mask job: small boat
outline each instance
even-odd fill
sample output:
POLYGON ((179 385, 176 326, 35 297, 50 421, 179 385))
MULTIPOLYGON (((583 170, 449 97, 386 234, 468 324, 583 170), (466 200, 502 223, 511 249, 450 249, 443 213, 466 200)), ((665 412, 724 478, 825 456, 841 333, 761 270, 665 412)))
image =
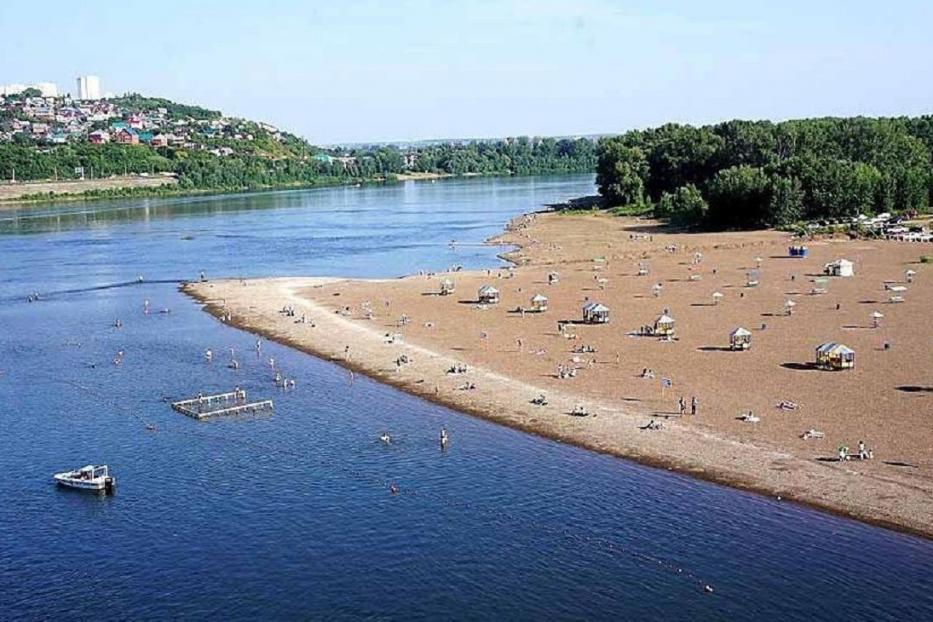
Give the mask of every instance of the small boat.
POLYGON ((87 490, 103 491, 109 494, 113 494, 115 487, 115 478, 109 475, 108 465, 102 465, 98 466, 92 465, 88 465, 78 469, 67 472, 57 473, 53 475, 53 479, 59 484, 68 487, 87 490))

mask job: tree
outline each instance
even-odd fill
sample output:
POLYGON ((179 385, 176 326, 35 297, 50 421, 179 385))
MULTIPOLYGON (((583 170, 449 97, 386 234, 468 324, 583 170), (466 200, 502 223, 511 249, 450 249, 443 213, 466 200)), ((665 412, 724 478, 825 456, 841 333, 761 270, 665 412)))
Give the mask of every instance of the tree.
POLYGON ((662 196, 655 212, 657 216, 669 218, 672 223, 679 226, 694 226, 705 221, 709 208, 699 189, 690 183, 679 188, 673 193, 665 192, 662 196))
POLYGON ((770 202, 770 187, 769 178, 762 169, 745 165, 720 170, 710 181, 708 189, 709 206, 708 219, 713 226, 724 228, 755 228, 768 224, 767 209, 770 202))
POLYGON ((644 180, 648 170, 648 163, 641 149, 628 147, 618 141, 608 140, 600 144, 597 166, 597 182, 602 196, 610 205, 641 205, 645 198, 645 184, 644 180))
POLYGON ((775 175, 771 180, 771 195, 767 218, 768 224, 779 226, 791 224, 800 220, 803 215, 805 194, 799 180, 795 178, 784 178, 775 175))

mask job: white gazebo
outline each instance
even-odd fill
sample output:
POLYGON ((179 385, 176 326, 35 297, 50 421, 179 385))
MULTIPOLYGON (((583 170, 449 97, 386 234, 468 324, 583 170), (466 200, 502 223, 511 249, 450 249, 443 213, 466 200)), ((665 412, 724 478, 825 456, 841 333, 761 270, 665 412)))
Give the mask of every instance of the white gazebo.
POLYGON ((832 342, 827 342, 817 347, 816 352, 816 362, 817 366, 823 369, 835 370, 854 369, 855 351, 843 344, 832 342))
POLYGON ((666 314, 662 314, 655 320, 654 327, 654 334, 662 337, 671 338, 673 337, 675 332, 674 319, 670 316, 666 314))
POLYGON ((747 350, 750 348, 752 335, 750 331, 742 327, 738 327, 730 333, 730 348, 733 350, 747 350))
POLYGON ((532 311, 537 312, 542 312, 547 311, 548 307, 548 298, 542 294, 538 293, 533 296, 530 301, 532 311))
POLYGON ((500 298, 500 291, 491 285, 485 285, 479 288, 477 296, 479 302, 486 304, 495 304, 499 302, 500 298))
POLYGON ((607 323, 609 320, 609 309, 603 304, 595 302, 590 302, 582 308, 583 322, 589 324, 594 324, 607 323))
POLYGON ((837 259, 839 260, 825 264, 823 270, 825 275, 840 277, 850 277, 854 276, 854 263, 846 259, 837 259))

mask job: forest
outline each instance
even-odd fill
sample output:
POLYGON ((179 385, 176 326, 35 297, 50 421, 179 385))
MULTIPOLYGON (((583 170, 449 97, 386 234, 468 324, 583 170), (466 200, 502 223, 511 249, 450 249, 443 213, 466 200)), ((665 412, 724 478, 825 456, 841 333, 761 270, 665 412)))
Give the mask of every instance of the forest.
POLYGON ((702 127, 672 124, 602 139, 597 146, 597 185, 606 205, 653 213, 678 225, 716 229, 738 229, 788 225, 803 220, 844 218, 862 214, 927 210, 933 200, 933 115, 913 118, 820 118, 780 122, 736 120, 702 127))

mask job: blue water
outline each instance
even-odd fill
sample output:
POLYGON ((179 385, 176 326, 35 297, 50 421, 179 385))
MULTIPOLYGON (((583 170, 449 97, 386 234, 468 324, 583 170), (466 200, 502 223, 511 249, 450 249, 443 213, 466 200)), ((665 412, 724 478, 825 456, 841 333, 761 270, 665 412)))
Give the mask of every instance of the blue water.
POLYGON ((516 214, 593 190, 591 175, 547 178, 467 180, 236 196, 81 203, 0 213, 0 581, 0 620, 31 619, 484 619, 851 620, 933 619, 933 543, 593 453, 503 428, 415 399, 309 356, 266 342, 261 358, 253 352, 254 337, 218 323, 177 292, 176 281, 198 275, 314 275, 389 276, 459 264, 472 268, 497 264, 494 248, 448 245, 449 239, 479 243, 516 214), (276 400, 274 415, 194 421, 173 412, 163 400, 235 386, 276 400), (118 478, 117 495, 104 497, 58 489, 49 481, 52 472, 93 462, 108 463, 118 478), (273 388, 265 361, 270 355, 298 384, 294 393, 273 388), (221 354, 234 347, 243 366, 236 372, 225 368, 225 354, 208 365, 201 354, 208 347, 221 354), (435 440, 441 425, 452 433, 450 450, 441 453, 435 440), (143 299, 172 313, 143 315, 143 299), (376 441, 383 429, 396 439, 389 448, 376 441), (126 351, 122 366, 110 362, 119 349, 126 351), (43 296, 35 304, 24 301, 35 290, 43 296), (119 316, 123 329, 109 327, 119 316))

